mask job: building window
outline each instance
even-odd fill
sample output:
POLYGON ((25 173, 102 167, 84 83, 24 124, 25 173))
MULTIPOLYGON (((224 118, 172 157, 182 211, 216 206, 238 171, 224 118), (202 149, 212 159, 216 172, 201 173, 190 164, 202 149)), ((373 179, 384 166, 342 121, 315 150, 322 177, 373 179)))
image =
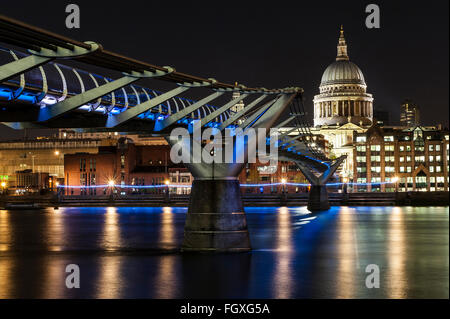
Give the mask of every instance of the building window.
POLYGON ((366 152, 366 146, 364 145, 359 145, 357 146, 356 147, 357 151, 360 152, 366 152))
POLYGON ((405 148, 402 144, 400 147, 399 145, 399 151, 402 152, 406 149, 405 148))
POLYGON ((436 166, 436 172, 441 172, 441 166, 436 166))
POLYGON ((366 160, 366 156, 357 156, 357 162, 365 162, 366 160))
POLYGON ((356 138, 356 142, 366 142, 366 136, 357 136, 356 138))
POLYGON ((436 161, 436 162, 440 162, 441 161, 441 157, 442 156, 438 155, 435 157, 436 161))
POLYGON ((387 142, 393 142, 394 140, 394 136, 384 136, 384 141, 387 142))
POLYGON ((429 166, 429 172, 433 173, 434 171, 434 166, 429 166))
POLYGON ((434 150, 434 146, 435 145, 431 144, 429 146, 429 151, 433 151, 434 150))
POLYGON ((370 151, 380 151, 381 147, 380 145, 371 145, 370 149, 372 150, 370 151))
POLYGON ((425 160, 425 156, 415 156, 415 161, 418 162, 424 162, 425 160))
POLYGON ((400 166, 400 172, 405 172, 405 167, 404 166, 400 166))
POLYGON ((407 166, 407 171, 409 174, 412 170, 411 166, 407 166))
POLYGON ((125 156, 123 153, 120 158, 121 164, 121 168, 124 168, 125 166, 125 156))
POLYGON ((394 145, 385 145, 385 151, 390 152, 388 151, 392 151, 393 153, 394 149, 394 145))
POLYGON ((441 145, 437 144, 436 145, 436 151, 440 151, 441 149, 441 145))
POLYGON ((377 173, 381 172, 381 167, 379 166, 372 166, 371 168, 371 172, 377 172, 377 173))
POLYGON ((400 162, 404 162, 405 161, 405 157, 401 156, 399 159, 400 162))
POLYGON ((434 160, 434 156, 430 155, 429 158, 429 162, 433 162, 434 160))
POLYGON ((380 162, 381 158, 379 155, 372 155, 371 158, 371 162, 380 162))

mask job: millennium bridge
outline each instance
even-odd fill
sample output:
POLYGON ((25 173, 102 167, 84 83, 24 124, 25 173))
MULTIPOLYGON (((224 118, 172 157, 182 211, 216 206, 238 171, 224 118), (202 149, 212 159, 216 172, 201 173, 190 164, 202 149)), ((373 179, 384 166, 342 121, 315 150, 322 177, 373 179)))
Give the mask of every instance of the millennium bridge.
MULTIPOLYGON (((217 133, 226 130, 248 132, 251 128, 259 132, 279 128, 289 124, 292 129, 284 133, 264 136, 267 148, 277 147, 279 160, 294 161, 311 185, 307 209, 314 211, 327 210, 329 206, 326 183, 345 158, 329 159, 311 142, 311 134, 302 101, 303 89, 299 87, 269 89, 260 87, 253 88, 242 85, 223 83, 213 78, 204 78, 179 72, 172 66, 157 66, 106 50, 101 44, 91 41, 81 42, 21 22, 4 16, 0 16, 0 122, 14 129, 39 128, 71 128, 86 132, 107 131, 148 134, 165 137, 171 146, 179 145, 189 160, 184 163, 194 177, 186 222, 182 249, 186 251, 245 251, 251 249, 245 213, 243 207, 238 176, 248 160, 249 154, 248 139, 243 144, 233 143, 233 156, 243 158, 243 162, 225 161, 223 152, 212 152, 213 162, 191 160, 196 156, 193 143, 208 144, 212 141, 198 141, 192 136, 187 140, 171 139, 170 134, 174 128, 185 128, 191 133, 195 127, 201 130, 212 129, 217 133), (232 108, 244 99, 246 103, 243 109, 237 111, 232 108), (105 71, 106 76, 97 74, 105 71), (237 92, 239 97, 231 98, 237 92)), ((231 134, 231 140, 237 141, 237 134, 231 134)))

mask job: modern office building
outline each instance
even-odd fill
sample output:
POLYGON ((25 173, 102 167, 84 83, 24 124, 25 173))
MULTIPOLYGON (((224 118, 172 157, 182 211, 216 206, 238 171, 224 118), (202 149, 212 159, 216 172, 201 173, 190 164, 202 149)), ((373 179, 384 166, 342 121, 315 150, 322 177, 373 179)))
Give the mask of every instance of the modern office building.
POLYGON ((365 132, 355 134, 354 147, 354 181, 361 185, 354 186, 354 191, 362 192, 393 191, 448 191, 449 177, 449 132, 436 127, 416 127, 412 128, 396 127, 382 127, 375 125, 365 132))
POLYGON ((400 125, 406 127, 415 127, 419 125, 420 125, 420 111, 418 105, 417 105, 407 98, 401 105, 400 116, 400 125))

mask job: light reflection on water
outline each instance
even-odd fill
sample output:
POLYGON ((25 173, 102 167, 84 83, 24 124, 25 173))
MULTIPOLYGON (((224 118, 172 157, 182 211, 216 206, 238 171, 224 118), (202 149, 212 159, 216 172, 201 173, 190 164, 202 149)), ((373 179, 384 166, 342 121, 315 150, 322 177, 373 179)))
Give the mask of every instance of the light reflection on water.
POLYGON ((425 297, 448 298, 448 207, 421 208, 403 207, 335 207, 326 212, 311 214, 304 207, 296 208, 246 208, 253 252, 237 254, 182 254, 178 251, 182 241, 186 208, 123 208, 109 207, 105 208, 64 208, 39 211, 0 211, 0 298, 259 298, 421 298, 425 297), (81 272, 81 288, 69 290, 65 286, 65 266, 71 263, 79 264, 81 272), (377 263, 381 272, 381 288, 368 290, 365 285, 365 266, 377 263))

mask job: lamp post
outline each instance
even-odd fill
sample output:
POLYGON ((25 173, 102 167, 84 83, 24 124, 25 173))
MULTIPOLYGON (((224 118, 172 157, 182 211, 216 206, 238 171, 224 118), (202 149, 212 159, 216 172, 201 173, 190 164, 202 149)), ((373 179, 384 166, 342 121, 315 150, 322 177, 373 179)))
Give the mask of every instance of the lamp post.
POLYGON ((169 186, 170 182, 169 180, 165 180, 166 190, 166 194, 165 198, 168 203, 170 201, 170 197, 169 186))
POLYGON ((392 178, 392 183, 396 184, 395 185, 395 193, 399 192, 398 191, 398 184, 399 178, 396 176, 392 178))
POLYGON ((6 182, 4 181, 2 181, 1 184, 1 194, 4 194, 6 186, 6 182))
POLYGON ((349 178, 345 177, 343 179, 343 193, 346 194, 347 194, 347 187, 348 179, 349 178))
POLYGON ((113 190, 115 185, 115 181, 113 180, 109 180, 108 183, 108 185, 110 189, 110 199, 112 202, 113 198, 113 190))
POLYGON ((285 202, 286 200, 287 195, 286 194, 286 188, 285 190, 287 180, 284 178, 281 179, 282 187, 282 201, 285 202))
POLYGON ((281 179, 282 187, 282 191, 283 195, 285 192, 285 188, 286 182, 287 182, 285 178, 283 178, 281 179))

